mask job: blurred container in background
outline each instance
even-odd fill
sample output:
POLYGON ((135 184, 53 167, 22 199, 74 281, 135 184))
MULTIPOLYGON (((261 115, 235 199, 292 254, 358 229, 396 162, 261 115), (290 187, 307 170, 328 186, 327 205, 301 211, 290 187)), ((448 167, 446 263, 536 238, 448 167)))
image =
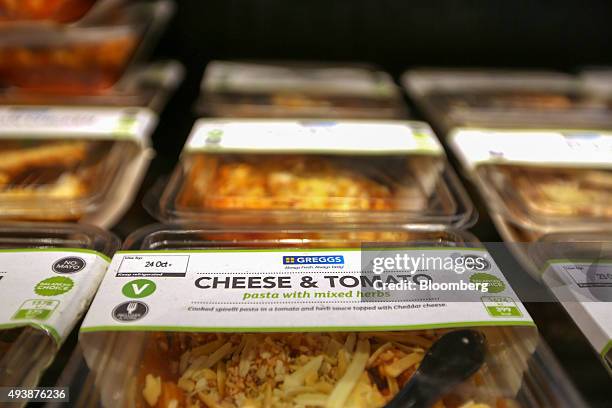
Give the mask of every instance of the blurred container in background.
POLYGON ((51 24, 0 25, 0 85, 7 87, 15 87, 45 92, 65 93, 96 92, 113 86, 130 66, 144 59, 172 13, 173 2, 160 0, 149 3, 132 3, 124 8, 112 10, 88 21, 64 26, 51 24))
POLYGON ((272 118, 307 118, 400 119, 406 117, 407 111, 398 88, 390 75, 372 66, 355 64, 336 64, 317 62, 251 62, 213 61, 207 66, 201 85, 201 95, 197 107, 198 113, 208 116, 217 117, 272 118))

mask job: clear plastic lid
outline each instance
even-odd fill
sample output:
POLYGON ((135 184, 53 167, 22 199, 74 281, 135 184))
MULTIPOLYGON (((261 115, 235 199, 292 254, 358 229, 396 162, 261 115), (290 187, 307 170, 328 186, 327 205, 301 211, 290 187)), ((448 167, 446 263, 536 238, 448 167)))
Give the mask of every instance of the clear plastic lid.
POLYGON ((201 114, 216 117, 289 118, 313 118, 400 119, 406 117, 406 110, 399 90, 388 74, 373 67, 365 65, 346 65, 316 62, 269 62, 261 61, 249 62, 213 61, 207 67, 201 85, 201 98, 198 109, 201 114))
POLYGON ((70 23, 81 19, 85 16, 91 16, 107 10, 112 7, 122 2, 122 0, 46 0, 42 1, 36 0, 0 0, 0 23, 31 21, 48 21, 62 23, 70 23))
POLYGON ((543 127, 588 128, 612 126, 612 119, 609 105, 584 91, 577 79, 569 75, 557 72, 539 71, 481 70, 429 70, 424 69, 405 72, 402 78, 402 84, 411 96, 421 107, 432 121, 446 133, 456 127, 543 127))
MULTIPOLYGON (((197 404, 204 406, 261 406, 296 407, 300 406, 383 407, 410 380, 423 356, 440 336, 463 328, 381 331, 354 330, 335 331, 328 327, 323 331, 286 330, 282 332, 223 332, 170 329, 165 330, 133 331, 126 324, 117 331, 81 331, 80 342, 85 354, 85 361, 76 356, 61 385, 80 384, 74 388, 83 390, 77 400, 81 405, 94 404, 109 407, 185 407, 197 404), (90 371, 83 388, 82 378, 90 371)), ((532 327, 473 327, 475 331, 486 338, 485 364, 466 381, 440 395, 436 407, 572 407, 584 405, 542 343, 538 341, 532 327)), ((468 233, 449 231, 427 231, 422 229, 308 230, 237 229, 221 230, 195 225, 171 226, 157 225, 131 234, 123 248, 139 251, 160 251, 134 253, 135 257, 178 254, 182 256, 204 250, 262 250, 266 248, 282 250, 313 250, 317 248, 360 248, 364 242, 395 243, 404 247, 452 249, 479 247, 479 243, 468 233)), ((133 314, 140 313, 136 305, 132 309, 133 314)), ((145 301, 151 305, 154 298, 148 297, 145 301)), ((172 277, 174 284, 182 278, 172 277)), ((235 260, 226 258, 231 266, 235 260)))
POLYGON ((538 261, 540 265, 544 265, 548 261, 552 259, 584 259, 599 260, 608 258, 612 258, 612 233, 607 231, 589 231, 587 232, 557 233, 544 235, 539 239, 537 244, 532 246, 533 250, 534 260, 538 261), (555 243, 559 245, 544 245, 549 243, 555 243))
POLYGON ((552 254, 554 248, 550 244, 554 238, 558 239, 560 249, 568 250, 568 242, 580 241, 584 237, 591 237, 593 241, 597 241, 599 235, 605 236, 606 232, 573 231, 558 233, 547 233, 538 229, 530 229, 516 223, 512 220, 505 217, 499 213, 492 213, 491 218, 506 246, 520 263, 524 270, 528 272, 535 280, 540 281, 542 277, 542 266, 547 261, 542 258, 552 254), (538 248, 539 245, 545 252, 537 255, 535 251, 532 247, 538 248), (547 244, 539 244, 539 242, 544 242, 547 244))
POLYGON ((143 228, 127 237, 122 248, 129 250, 182 250, 214 248, 306 248, 327 248, 360 247, 361 244, 369 242, 410 243, 415 245, 438 247, 477 247, 481 245, 474 236, 467 232, 444 229, 429 230, 417 227, 399 228, 401 227, 388 228, 377 226, 362 229, 346 228, 337 228, 333 229, 288 227, 280 229, 265 225, 255 228, 236 226, 232 228, 223 228, 207 226, 200 223, 190 224, 153 225, 143 228))
POLYGON ((510 217, 524 227, 538 231, 547 231, 574 229, 606 228, 612 224, 612 209, 609 202, 612 197, 612 171, 605 169, 578 169, 558 167, 543 168, 523 166, 484 166, 478 169, 479 176, 488 190, 487 195, 495 197, 495 203, 502 203, 510 217))
POLYGON ((537 240, 542 234, 535 231, 522 228, 499 215, 500 214, 492 214, 492 218, 501 236, 505 242, 528 243, 537 240))
POLYGON ((24 88, 38 91, 68 93, 72 92, 97 91, 108 88, 115 84, 130 65, 142 58, 149 49, 168 19, 173 9, 173 3, 165 0, 160 0, 150 3, 135 3, 114 13, 90 20, 85 24, 66 26, 33 24, 0 26, 0 76, 2 85, 24 88))
POLYGON ((114 86, 98 92, 58 93, 38 92, 26 89, 12 87, 0 89, 0 105, 45 105, 68 106, 104 106, 127 107, 145 107, 159 113, 164 107, 172 92, 178 87, 184 75, 184 68, 179 62, 170 60, 150 63, 143 66, 136 66, 130 69, 114 86))
POLYGON ((111 225, 130 202, 139 184, 139 180, 151 157, 149 137, 156 123, 156 115, 146 109, 134 108, 69 108, 33 106, 29 107, 3 107, 0 111, 0 121, 3 125, 0 131, 0 219, 12 220, 65 221, 80 221, 103 225, 111 225))
MULTIPOLYGON (((81 224, 41 223, 0 223, 0 256, 18 255, 21 262, 28 264, 33 268, 32 275, 41 274, 45 276, 60 275, 51 271, 51 261, 63 256, 62 251, 73 253, 78 252, 80 259, 97 254, 102 257, 111 257, 119 245, 119 240, 110 233, 94 227, 81 224), (52 258, 48 265, 48 272, 40 266, 46 262, 40 262, 40 256, 52 258)), ((44 324, 49 318, 41 318, 41 325, 20 325, 20 319, 12 319, 14 323, 0 326, 0 385, 13 387, 30 388, 35 386, 42 373, 51 362, 59 348, 60 343, 50 330, 46 330, 44 324)), ((93 297, 93 292, 89 295, 72 301, 72 305, 78 308, 63 315, 61 324, 65 325, 64 329, 69 332, 78 322, 85 310, 84 306, 78 311, 79 304, 87 305, 93 297)), ((16 265, 3 258, 3 269, 0 275, 2 279, 0 286, 7 290, 6 285, 12 285, 17 281, 11 275, 16 265)), ((84 267, 84 272, 88 274, 84 279, 100 282, 100 268, 84 267)), ((57 298, 64 302, 68 302, 65 296, 57 295, 43 297, 47 301, 55 302, 57 298)), ((1 320, 8 308, 13 307, 11 299, 3 298, 4 303, 1 320)), ((26 299, 38 296, 34 292, 22 294, 26 299)), ((78 288, 78 282, 71 290, 73 294, 78 288)), ((27 275, 20 280, 31 279, 27 275)), ((71 279, 77 281, 73 274, 71 279)), ((9 292, 15 288, 8 287, 9 292)), ((79 292, 79 296, 83 296, 83 292, 79 292)))
MULTIPOLYGON (((556 261, 565 260, 571 262, 591 261, 595 263, 601 262, 606 263, 612 259, 612 234, 608 231, 582 231, 584 232, 558 233, 553 233, 540 236, 529 245, 529 254, 530 258, 537 266, 540 271, 552 262, 556 261)), ((605 287, 610 286, 606 284, 600 286, 605 287)))
POLYGON ((197 122, 186 145, 180 162, 161 197, 150 198, 148 206, 161 220, 197 220, 222 224, 286 224, 357 225, 366 224, 395 225, 412 224, 465 227, 474 221, 474 211, 430 128, 423 122, 366 121, 226 120, 202 120, 197 122))

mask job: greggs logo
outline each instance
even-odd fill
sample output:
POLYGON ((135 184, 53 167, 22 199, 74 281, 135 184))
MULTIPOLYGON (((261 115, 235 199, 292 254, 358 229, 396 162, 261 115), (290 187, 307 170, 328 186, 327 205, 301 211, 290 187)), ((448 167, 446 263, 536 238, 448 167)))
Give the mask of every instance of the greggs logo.
POLYGON ((344 257, 340 255, 311 256, 283 256, 283 264, 287 265, 294 264, 344 264, 344 257))

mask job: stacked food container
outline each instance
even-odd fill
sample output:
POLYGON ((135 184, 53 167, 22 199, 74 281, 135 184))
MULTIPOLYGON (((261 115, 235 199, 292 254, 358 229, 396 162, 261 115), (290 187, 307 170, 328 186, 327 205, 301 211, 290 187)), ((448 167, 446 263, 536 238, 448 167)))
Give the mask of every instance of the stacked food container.
POLYGON ((431 227, 451 226, 465 227, 475 220, 472 206, 447 161, 442 148, 429 127, 424 122, 333 120, 277 120, 227 119, 202 119, 197 121, 178 165, 167 187, 159 199, 159 218, 164 221, 186 220, 238 225, 264 225, 275 224, 282 228, 294 225, 325 225, 329 227, 359 225, 393 226, 419 224, 431 227))
POLYGON ((442 137, 439 141, 429 124, 413 118, 393 77, 379 67, 358 63, 275 61, 212 61, 206 66, 195 106, 197 117, 173 172, 145 195, 142 205, 160 223, 132 231, 123 244, 107 230, 118 224, 132 206, 154 154, 151 138, 165 105, 184 74, 176 61, 146 61, 175 7, 171 0, 0 0, 0 408, 52 401, 50 407, 219 408, 399 408, 534 408, 586 406, 544 344, 531 315, 485 245, 467 231, 478 220, 476 211, 445 153, 448 148, 481 194, 500 233, 533 276, 551 290, 610 368, 612 364, 611 292, 612 228, 612 127, 610 71, 592 68, 576 76, 551 72, 452 70, 413 70, 404 75, 402 84, 442 137), (57 388, 35 388, 56 382, 57 388))
POLYGON ((604 248, 612 220, 609 204, 612 184, 612 119, 608 80, 603 72, 586 72, 580 77, 543 72, 526 72, 432 71, 422 70, 407 73, 404 77, 404 84, 414 98, 446 134, 446 141, 461 163, 467 175, 475 184, 486 202, 501 235, 529 272, 550 287, 603 357, 608 353, 611 337, 609 308, 601 296, 589 297, 583 295, 593 286, 599 292, 610 292, 610 281, 603 265, 609 257, 604 250, 595 255, 594 248, 604 248))
MULTIPOLYGON (((182 76, 182 67, 174 61, 144 63, 147 54, 172 12, 173 4, 167 1, 125 2, 114 0, 56 0, 50 1, 0 1, 0 255, 2 267, 0 275, 0 386, 18 390, 32 389, 87 309, 119 243, 115 236, 94 226, 111 228, 132 203, 153 154, 150 137, 157 123, 157 115, 182 76)), ((23 394, 3 395, 0 406, 24 403, 33 396, 23 394)))
POLYGON ((472 206, 445 157, 444 152, 429 126, 422 122, 398 121, 407 111, 398 88, 388 74, 374 67, 356 64, 346 65, 315 63, 281 63, 213 61, 204 72, 198 106, 201 112, 215 117, 197 121, 185 146, 179 164, 165 190, 147 204, 152 213, 163 222, 198 221, 221 225, 267 225, 271 222, 279 227, 314 225, 337 226, 366 225, 393 226, 416 223, 433 227, 448 226, 467 228, 476 220, 472 206))
MULTIPOLYGON (((80 332, 86 361, 94 372, 98 393, 85 393, 83 404, 100 403, 104 406, 245 406, 292 406, 385 407, 416 376, 426 383, 412 386, 411 394, 423 406, 459 407, 582 406, 545 348, 534 352, 538 337, 530 319, 494 263, 487 270, 488 276, 503 286, 484 304, 465 297, 461 303, 427 301, 417 298, 386 300, 389 292, 369 289, 353 283, 372 274, 361 270, 360 250, 363 242, 397 244, 410 254, 471 255, 492 261, 471 235, 463 232, 415 229, 344 229, 274 230, 260 228, 206 228, 192 225, 184 226, 155 226, 132 235, 113 262, 80 332), (331 259, 337 270, 327 270, 323 264, 307 266, 304 257, 331 259), (441 367, 416 374, 417 369, 442 357, 441 367), (139 278, 142 295, 136 295, 124 286, 139 278), (156 272, 143 275, 147 262, 154 262, 156 272), (461 381, 446 370, 455 366, 461 381), (465 356, 477 366, 467 369, 465 356), (506 317, 490 317, 503 309, 506 317)), ((439 278, 443 271, 430 272, 439 278)))
POLYGON ((108 227, 115 223, 131 203, 152 157, 150 135, 157 124, 157 114, 182 75, 182 68, 176 62, 142 63, 172 12, 172 3, 165 1, 121 3, 121 1, 3 2, 0 6, 0 93, 0 113, 3 162, 0 166, 0 218, 14 220, 80 221, 108 227))

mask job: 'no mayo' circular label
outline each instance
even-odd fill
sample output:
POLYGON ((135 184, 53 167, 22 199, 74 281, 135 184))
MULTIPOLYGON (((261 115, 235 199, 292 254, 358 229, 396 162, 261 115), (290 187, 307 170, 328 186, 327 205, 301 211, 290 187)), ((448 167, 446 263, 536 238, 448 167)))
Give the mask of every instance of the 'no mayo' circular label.
POLYGON ((70 257, 65 257, 58 260, 53 263, 52 268, 53 271, 60 274, 69 274, 78 272, 84 269, 86 265, 85 260, 79 257, 73 256, 68 256, 70 257))

